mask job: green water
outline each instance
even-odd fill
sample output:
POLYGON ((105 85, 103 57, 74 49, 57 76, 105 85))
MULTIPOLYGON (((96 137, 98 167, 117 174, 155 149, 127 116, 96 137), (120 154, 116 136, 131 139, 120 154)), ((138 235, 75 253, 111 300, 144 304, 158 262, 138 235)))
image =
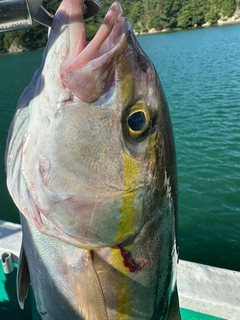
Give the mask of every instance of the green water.
MULTIPOLYGON (((228 26, 144 36, 138 38, 142 46, 154 63, 162 81, 169 104, 174 128, 178 163, 179 189, 179 236, 180 258, 232 269, 240 270, 240 123, 240 25, 228 26)), ((36 51, 18 54, 0 56, 0 105, 1 109, 0 126, 0 173, 1 205, 0 218, 11 221, 18 221, 18 214, 8 195, 5 185, 4 160, 3 161, 7 131, 19 96, 40 63, 42 52, 36 51)))

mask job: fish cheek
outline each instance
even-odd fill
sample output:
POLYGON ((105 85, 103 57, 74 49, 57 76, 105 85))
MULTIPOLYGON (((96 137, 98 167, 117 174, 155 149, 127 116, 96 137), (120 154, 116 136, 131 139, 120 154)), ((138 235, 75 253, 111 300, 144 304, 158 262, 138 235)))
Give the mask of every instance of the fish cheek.
POLYGON ((94 246, 110 246, 115 244, 116 235, 119 222, 119 208, 121 204, 121 199, 114 199, 103 202, 97 201, 97 199, 93 199, 88 203, 85 204, 69 199, 61 203, 57 203, 54 209, 51 213, 51 217, 49 219, 59 226, 57 227, 64 232, 67 236, 75 238, 79 243, 79 247, 89 245, 89 247, 94 246))

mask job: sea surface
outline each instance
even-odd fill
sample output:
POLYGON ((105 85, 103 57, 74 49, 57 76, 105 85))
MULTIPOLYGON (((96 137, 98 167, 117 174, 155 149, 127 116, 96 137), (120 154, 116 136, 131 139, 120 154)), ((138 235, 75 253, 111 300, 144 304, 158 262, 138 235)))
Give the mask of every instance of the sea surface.
MULTIPOLYGON (((240 25, 227 26, 140 36, 138 39, 142 47, 154 63, 163 85, 170 109, 174 131, 177 154, 179 189, 179 223, 178 236, 180 252, 179 258, 231 269, 240 270, 240 25)), ((19 97, 41 61, 42 50, 16 54, 0 55, 0 182, 1 198, 0 219, 19 222, 18 213, 8 194, 5 182, 4 159, 5 142, 7 137, 7 132, 19 97)))

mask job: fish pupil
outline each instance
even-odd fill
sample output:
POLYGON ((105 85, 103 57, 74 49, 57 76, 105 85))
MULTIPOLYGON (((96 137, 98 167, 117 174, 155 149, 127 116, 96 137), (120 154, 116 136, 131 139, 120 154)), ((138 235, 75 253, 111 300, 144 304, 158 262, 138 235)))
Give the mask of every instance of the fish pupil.
POLYGON ((146 125, 146 120, 145 113, 141 111, 139 111, 132 114, 128 117, 128 125, 131 130, 135 131, 139 131, 143 130, 146 125))

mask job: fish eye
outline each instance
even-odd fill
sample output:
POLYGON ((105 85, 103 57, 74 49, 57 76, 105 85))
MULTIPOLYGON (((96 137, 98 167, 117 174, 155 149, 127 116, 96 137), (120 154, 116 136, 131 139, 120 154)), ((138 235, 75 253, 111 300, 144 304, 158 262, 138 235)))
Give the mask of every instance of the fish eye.
POLYGON ((151 126, 152 120, 151 122, 150 110, 148 106, 143 101, 139 101, 125 111, 125 115, 123 117, 123 129, 124 133, 134 139, 143 138, 145 135, 149 130, 151 126))
POLYGON ((137 111, 131 114, 130 114, 127 121, 128 121, 128 125, 131 130, 135 132, 143 130, 146 125, 146 117, 144 112, 142 111, 137 111))

